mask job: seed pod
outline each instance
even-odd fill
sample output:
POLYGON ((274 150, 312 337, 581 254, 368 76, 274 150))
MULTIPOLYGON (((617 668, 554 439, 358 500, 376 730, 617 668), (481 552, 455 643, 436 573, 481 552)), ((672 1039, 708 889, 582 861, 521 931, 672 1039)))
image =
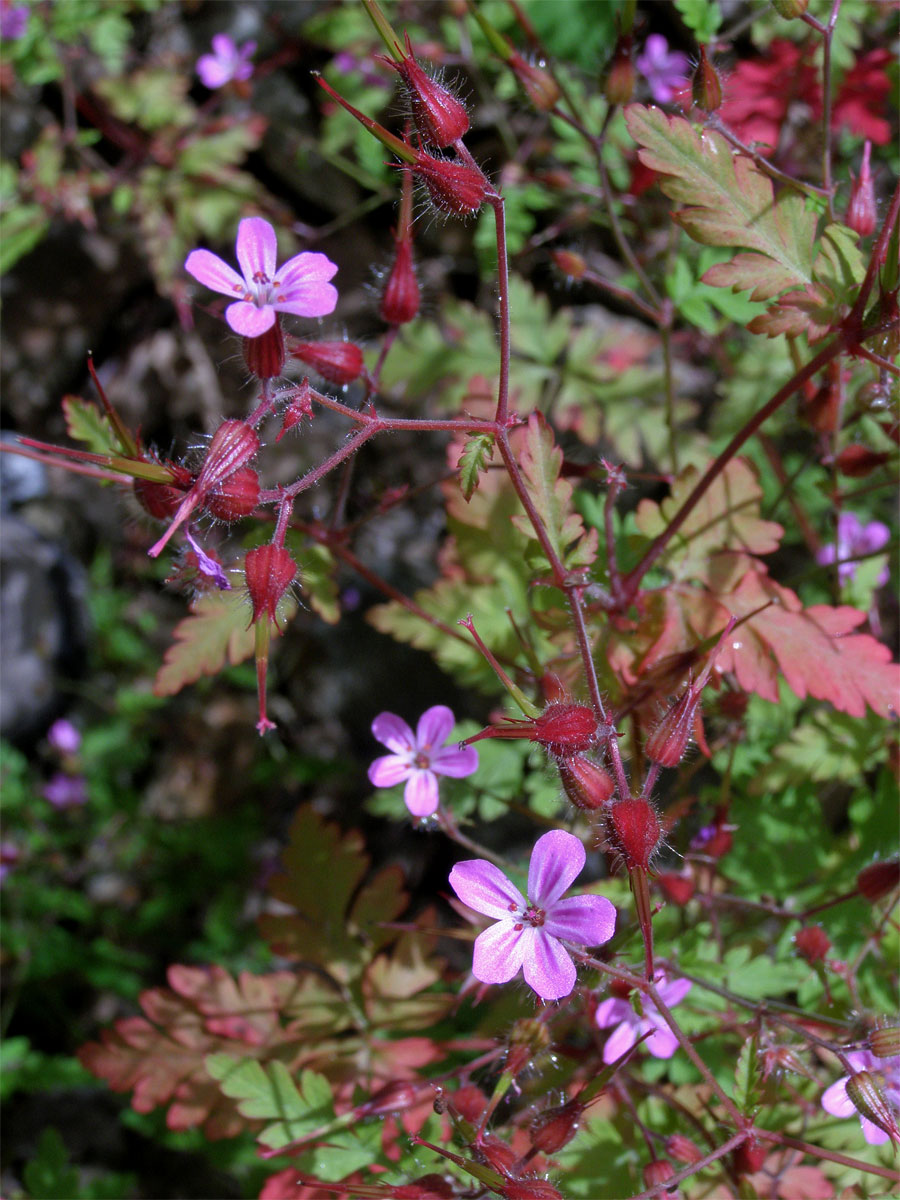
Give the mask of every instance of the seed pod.
POLYGON ((793 935, 793 941, 800 955, 811 964, 824 961, 831 946, 831 942, 820 925, 804 926, 793 935))
POLYGON ((269 543, 248 551, 245 560, 245 577, 253 609, 251 623, 256 621, 265 614, 272 622, 276 621, 277 604, 296 577, 297 565, 286 548, 269 543))
POLYGON ((329 381, 342 386, 350 383, 359 377, 363 370, 364 365, 362 351, 355 343, 346 340, 338 341, 302 342, 291 340, 290 351, 292 357, 301 361, 329 381))
POLYGON ((258 473, 251 467, 241 467, 218 486, 215 491, 208 494, 204 502, 204 510, 217 519, 227 522, 236 521, 252 513, 257 507, 260 489, 258 473))
POLYGON ((633 38, 629 33, 619 36, 607 73, 604 89, 605 99, 612 105, 624 105, 631 100, 634 90, 636 78, 636 72, 632 57, 633 38))
POLYGON ((721 106, 722 100, 722 88, 720 78, 714 67, 710 62, 704 45, 700 44, 699 49, 700 59, 692 79, 692 96, 695 105, 707 112, 713 112, 721 106))
POLYGON ((499 1189, 501 1196, 506 1200, 564 1200, 562 1194, 549 1181, 538 1179, 519 1179, 509 1181, 503 1188, 499 1189))
POLYGON ((871 903, 874 903, 895 891, 900 885, 900 860, 895 859, 872 863, 859 872, 857 879, 857 891, 871 903))
POLYGON ((900 1056, 900 1026, 895 1025, 875 1029, 869 1034, 868 1044, 873 1054, 881 1058, 889 1058, 900 1056))
POLYGON ((635 867, 646 869, 661 839, 661 830, 657 815, 652 805, 644 798, 626 798, 618 801, 609 808, 607 816, 607 835, 611 844, 621 855, 626 867, 630 870, 635 867))
POLYGON ((849 1076, 846 1085, 846 1094, 860 1114, 888 1135, 894 1141, 900 1140, 900 1132, 895 1115, 885 1096, 882 1088, 876 1077, 868 1071, 860 1071, 849 1076))
POLYGON ((587 264, 582 256, 572 251, 566 250, 556 250, 551 252, 551 256, 555 265, 564 275, 573 280, 581 280, 587 271, 587 264))
POLYGON ((409 37, 405 35, 406 53, 399 62, 385 56, 377 56, 378 60, 399 73, 405 85, 417 130, 424 141, 439 148, 447 147, 465 135, 469 128, 469 120, 465 106, 448 88, 426 73, 414 57, 409 37))
POLYGON ((458 162, 438 159, 419 151, 410 167, 400 163, 401 169, 411 169, 424 184, 435 207, 445 213, 465 217, 477 212, 484 202, 488 187, 487 181, 479 168, 458 162))
POLYGON ((645 1185, 648 1189, 667 1182, 676 1174, 671 1162, 665 1159, 657 1159, 649 1162, 643 1167, 643 1178, 645 1185))
POLYGON ((380 317, 389 325, 398 326, 412 321, 418 314, 420 303, 420 293, 414 265, 411 238, 402 237, 396 241, 394 261, 382 294, 379 310, 380 317))
POLYGON ((250 373, 261 380, 276 378, 281 375, 285 360, 285 345, 280 320, 276 319, 273 325, 264 333, 257 337, 243 339, 242 348, 245 365, 250 373))
POLYGON ((870 169, 870 158, 871 146, 870 141, 865 140, 859 178, 853 179, 850 198, 846 216, 846 224, 862 237, 868 237, 874 232, 877 222, 877 217, 874 187, 870 169))
POLYGON ((666 1152, 678 1162, 692 1165, 700 1161, 704 1156, 699 1147, 689 1138, 681 1134, 674 1134, 666 1139, 665 1146, 666 1152))
POLYGON ((542 67, 530 63, 515 51, 512 51, 507 62, 531 102, 539 111, 546 112, 553 109, 560 97, 560 90, 552 76, 542 67))
POLYGON ((559 759, 557 764, 562 784, 568 799, 576 807, 585 811, 591 811, 602 807, 611 797, 615 790, 615 784, 608 772, 581 754, 559 759))
POLYGON ((159 519, 170 519, 177 510, 194 481, 194 476, 188 469, 174 463, 164 462, 172 477, 172 484, 159 483, 139 478, 133 479, 133 490, 136 498, 143 508, 153 517, 159 519))
POLYGON ((541 1153, 551 1155, 556 1153, 572 1139, 578 1131, 585 1106, 575 1099, 565 1104, 545 1110, 535 1118, 530 1131, 532 1146, 541 1153))

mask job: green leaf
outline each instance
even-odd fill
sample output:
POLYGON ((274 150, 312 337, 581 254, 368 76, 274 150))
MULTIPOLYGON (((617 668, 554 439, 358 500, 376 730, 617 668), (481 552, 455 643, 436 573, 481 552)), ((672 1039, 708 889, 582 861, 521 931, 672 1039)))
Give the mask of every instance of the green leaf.
POLYGON ((25 1167, 23 1173, 24 1182, 32 1197, 39 1200, 44 1197, 52 1197, 56 1200, 76 1200, 81 1194, 77 1171, 68 1164, 68 1152, 60 1134, 55 1127, 46 1127, 41 1133, 36 1156, 25 1167))
POLYGON ((811 286, 816 217, 807 212, 802 194, 785 189, 776 197, 771 180, 747 156, 736 154, 723 137, 708 130, 699 135, 684 118, 668 116, 656 108, 630 104, 625 114, 629 132, 640 147, 640 161, 663 176, 660 185, 667 196, 688 206, 673 218, 698 242, 715 246, 745 247, 750 251, 711 268, 703 277, 705 283, 740 290, 752 289, 751 300, 768 300, 790 287, 811 286))
POLYGON ((333 555, 327 547, 316 544, 306 544, 296 552, 295 556, 298 563, 301 593, 316 613, 328 624, 336 624, 340 619, 341 613, 337 581, 335 577, 336 564, 333 555))
POLYGON ((192 103, 186 98, 191 79, 186 72, 160 67, 150 67, 131 71, 125 77, 100 79, 96 85, 96 90, 109 104, 115 116, 124 121, 136 124, 147 131, 155 132, 169 125, 188 126, 192 123, 196 111, 192 103))
POLYGON ((0 211, 0 274, 6 273, 21 258, 30 252, 44 237, 51 225, 41 205, 33 203, 21 203, 0 211))
POLYGON ((743 1115, 752 1120, 761 1106, 761 1085, 758 1061, 758 1048, 756 1036, 752 1036, 745 1041, 739 1055, 735 1072, 735 1081, 734 1100, 743 1115))
POLYGON ((63 398, 62 403, 68 435, 75 441, 85 443, 90 451, 99 454, 121 454, 121 447, 107 415, 93 402, 84 400, 77 396, 68 395, 63 398))
POLYGON ((685 24, 695 35, 698 42, 707 43, 714 38, 721 24, 721 13, 717 0, 674 0, 674 5, 679 12, 685 24))
POLYGON ((335 1119, 330 1085, 324 1077, 309 1069, 302 1071, 299 1090, 285 1065, 277 1059, 263 1066, 255 1059, 237 1059, 223 1053, 207 1055, 203 1062, 206 1070, 219 1084, 223 1094, 237 1101, 238 1110, 247 1119, 269 1121, 257 1138, 269 1148, 279 1149, 328 1126, 335 1119))
POLYGON ((472 495, 477 488, 480 476, 493 456, 494 440, 493 434, 473 434, 468 437, 458 463, 461 490, 466 501, 470 500, 472 495))
POLYGON ((205 594, 195 601, 188 616, 178 623, 173 632, 174 641, 167 651, 154 681, 153 692, 159 696, 175 695, 186 684, 195 682, 204 675, 214 675, 228 662, 234 666, 251 656, 254 650, 254 630, 249 624, 251 614, 246 597, 241 591, 233 590, 205 594))

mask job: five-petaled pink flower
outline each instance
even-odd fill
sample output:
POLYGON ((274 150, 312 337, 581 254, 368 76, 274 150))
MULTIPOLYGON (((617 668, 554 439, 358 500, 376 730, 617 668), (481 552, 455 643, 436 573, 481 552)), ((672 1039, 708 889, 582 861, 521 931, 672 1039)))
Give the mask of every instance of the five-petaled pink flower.
POLYGON ((653 99, 659 103, 669 103, 678 91, 686 86, 689 63, 686 55, 679 51, 671 51, 663 34, 653 33, 647 37, 643 51, 635 60, 637 68, 647 81, 653 99))
MULTIPOLYGON (((821 565, 833 564, 837 559, 839 583, 846 584, 854 578, 860 564, 858 560, 868 557, 882 549, 890 539, 890 531, 886 525, 877 520, 863 524, 857 514, 848 510, 840 513, 837 523, 837 541, 823 546, 816 555, 816 561, 821 565)), ((875 580, 876 586, 881 586, 889 579, 889 571, 886 565, 875 580)))
MULTIPOLYGON (((881 1084, 883 1093, 888 1105, 900 1115, 900 1057, 881 1058, 866 1050, 847 1052, 846 1058, 854 1073, 868 1072, 881 1084)), ((821 1098, 822 1106, 830 1115, 843 1118, 859 1116, 865 1141, 872 1145, 879 1145, 888 1141, 890 1136, 887 1131, 879 1127, 858 1111, 847 1091, 847 1085, 852 1076, 843 1077, 826 1089, 821 1098)))
POLYGON ((371 726, 375 738, 393 752, 378 758, 371 765, 368 773, 371 783, 377 787, 390 787, 406 780, 404 800, 411 814, 417 817, 428 817, 436 811, 439 801, 437 774, 460 778, 471 775, 478 767, 478 752, 471 747, 443 746, 456 722, 453 713, 447 706, 439 705, 429 708, 419 719, 415 734, 402 718, 385 711, 376 717, 371 726))
POLYGON ((615 907, 604 897, 589 895, 561 898, 585 865, 585 851, 580 839, 564 831, 554 830, 539 838, 532 853, 528 876, 528 897, 524 897, 498 867, 483 859, 460 861, 451 871, 449 882, 459 898, 471 909, 495 919, 496 923, 478 935, 474 943, 473 975, 483 983, 498 984, 508 982, 522 969, 526 983, 545 1001, 560 999, 570 994, 576 982, 576 968, 561 939, 585 946, 597 946, 611 939, 615 928, 615 907))
POLYGON ((202 83, 209 89, 218 89, 233 80, 244 81, 253 74, 253 66, 250 60, 256 49, 256 41, 245 42, 240 48, 226 33, 213 35, 212 42, 213 53, 200 56, 195 67, 202 83))
MULTIPOLYGON (((601 1002, 597 1009, 595 1021, 600 1028, 617 1026, 605 1043, 603 1057, 605 1063, 611 1063, 628 1051, 643 1034, 650 1033, 643 1043, 652 1056, 662 1059, 671 1058, 679 1043, 652 1001, 645 997, 641 1001, 643 1015, 639 1015, 627 999, 611 996, 601 1002)), ((669 981, 663 972, 658 972, 654 980, 662 1002, 669 1009, 682 1001, 693 985, 685 979, 669 981)))
POLYGON ((322 253, 301 252, 276 269, 277 242, 274 228, 262 218, 252 217, 240 221, 236 242, 236 253, 242 276, 211 251, 203 249, 193 250, 186 259, 185 268, 194 278, 213 290, 239 299, 225 310, 226 321, 235 332, 246 337, 259 337, 271 328, 276 321, 276 313, 283 312, 305 317, 319 317, 332 313, 337 303, 337 290, 329 281, 339 268, 322 253))

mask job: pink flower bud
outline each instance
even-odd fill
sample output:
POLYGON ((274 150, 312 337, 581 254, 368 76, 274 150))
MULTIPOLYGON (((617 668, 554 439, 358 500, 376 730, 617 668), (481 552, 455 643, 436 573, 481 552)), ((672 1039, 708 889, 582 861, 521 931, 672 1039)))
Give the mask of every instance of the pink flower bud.
POLYGON ((897 889, 900 884, 900 860, 895 859, 879 862, 874 862, 860 871, 857 877, 857 891, 871 903, 875 903, 897 889))
POLYGON ((538 1115, 532 1125, 530 1130, 532 1146, 543 1154, 551 1155, 556 1153, 572 1139, 578 1131, 585 1106, 575 1099, 565 1104, 548 1109, 538 1115))
POLYGON ((259 478, 257 473, 252 467, 242 467, 222 482, 215 490, 206 496, 203 507, 206 512, 217 519, 226 522, 236 521, 252 513, 257 506, 260 492, 259 478))
POLYGON ((380 317, 389 325, 398 326, 412 321, 418 314, 420 302, 419 287, 415 272, 411 239, 407 237, 400 237, 395 244, 395 258, 382 294, 379 310, 380 317))
POLYGON ((704 1156, 699 1147, 689 1138, 681 1134, 674 1134, 666 1139, 665 1146, 666 1152, 678 1162, 692 1165, 700 1161, 704 1156))
POLYGON ((260 380, 275 378, 281 375, 285 360, 284 340, 280 320, 276 319, 272 326, 260 336, 243 339, 242 348, 245 365, 250 373, 260 380))
POLYGON ((378 56, 379 60, 399 73, 405 84, 417 130, 424 141, 441 148, 451 145, 463 136, 469 128, 469 121, 465 106, 444 86, 425 72, 413 55, 410 39, 406 34, 406 54, 399 62, 384 56, 378 56))
POLYGON ((411 169, 424 184, 435 207, 442 212, 463 217, 477 212, 484 202, 488 187, 487 180, 477 167, 454 161, 438 159, 418 151, 410 168, 400 163, 401 169, 411 169))
POLYGON ((643 1171, 643 1178, 645 1185, 648 1189, 667 1182, 675 1175, 675 1169, 667 1159, 657 1159, 645 1164, 643 1171))
POLYGON ((646 870, 661 838, 660 824, 653 806, 644 798, 627 798, 618 801, 609 808, 607 818, 607 836, 612 846, 622 857, 627 868, 639 867, 646 870))
POLYGON ((849 1076, 846 1085, 846 1093, 858 1112, 864 1117, 886 1133, 895 1142, 900 1141, 900 1132, 895 1115, 885 1096, 879 1081, 869 1071, 860 1071, 849 1076))
POLYGON ((707 112, 713 112, 721 106, 722 100, 722 88, 720 78, 714 67, 710 62, 704 45, 700 44, 699 49, 700 59, 692 79, 692 96, 695 105, 707 112))
POLYGON ((559 759, 557 764, 562 784, 568 799, 577 808, 588 811, 600 808, 610 799, 615 790, 615 783, 607 771, 581 754, 559 759))
POLYGON ((793 935, 793 941, 799 954, 810 964, 824 961, 831 946, 831 942, 820 925, 804 926, 793 935))
POLYGON ((546 112, 552 110, 560 97, 560 90, 554 79, 545 69, 530 63, 515 51, 511 51, 507 64, 513 71, 517 79, 533 105, 540 111, 546 112))
POLYGON ((570 279, 579 280, 584 276, 587 270, 587 264, 582 256, 569 250, 556 250, 551 252, 551 256, 557 268, 570 279))
POLYGON ((362 372, 364 365, 362 351, 356 344, 349 341, 298 342, 292 339, 290 343, 291 356, 301 361, 329 381, 338 385, 346 385, 358 378, 362 372))
POLYGON ((269 543, 248 551, 245 560, 245 577, 253 609, 251 623, 266 614, 271 621, 276 621, 277 605, 296 577, 297 567, 289 552, 284 548, 269 543))
POLYGON ((762 1169, 768 1153, 765 1145, 754 1137, 750 1137, 734 1151, 734 1162, 736 1171, 740 1174, 754 1174, 762 1169))
POLYGON ((859 178, 855 179, 851 174, 852 183, 850 199, 846 216, 846 224, 862 237, 869 237, 874 231, 877 221, 874 187, 870 169, 870 143, 867 139, 864 144, 863 154, 859 178))
POLYGON ((900 1055, 900 1026, 895 1025, 875 1029, 869 1034, 868 1044, 873 1054, 880 1058, 892 1058, 900 1055))

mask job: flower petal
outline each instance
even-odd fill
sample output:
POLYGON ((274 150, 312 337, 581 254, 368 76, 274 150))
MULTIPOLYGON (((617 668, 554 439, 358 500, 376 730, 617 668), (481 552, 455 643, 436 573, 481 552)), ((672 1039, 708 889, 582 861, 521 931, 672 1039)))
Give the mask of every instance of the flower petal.
POLYGON ((826 1112, 837 1117, 848 1117, 854 1115, 857 1111, 852 1101, 847 1094, 846 1087, 849 1076, 845 1076, 826 1089, 821 1098, 821 1105, 826 1112))
POLYGON ((525 980, 543 1000, 557 1000, 569 995, 575 986, 576 970, 573 961, 561 943, 543 928, 526 927, 522 934, 525 943, 523 969, 525 980))
POLYGON ((475 772, 478 767, 478 753, 475 747, 467 746, 440 749, 431 753, 431 761, 432 769, 437 773, 456 778, 463 778, 475 772))
POLYGON ((196 66, 197 74, 204 86, 211 90, 221 87, 232 78, 232 74, 230 64, 223 63, 220 58, 210 54, 201 56, 197 61, 196 66))
POLYGON ((184 264, 185 270, 201 283, 215 291, 231 296, 237 295, 242 296, 247 292, 245 281, 220 257, 205 249, 197 249, 189 254, 184 264))
POLYGON ((871 1145, 878 1145, 883 1144, 889 1140, 889 1134, 877 1126, 865 1117, 860 1114, 861 1125, 865 1141, 871 1145))
POLYGON ((391 754, 377 758, 368 769, 368 777, 373 786, 380 787, 391 787, 408 779, 412 771, 412 767, 404 756, 391 754))
POLYGON ((293 289, 287 293, 282 291, 273 304, 275 310, 306 318, 326 316, 333 312, 337 304, 338 294, 335 286, 325 283, 308 283, 293 289))
POLYGON ((614 1061, 629 1050, 634 1045, 637 1036, 635 1027, 627 1021, 623 1021, 613 1032, 605 1043, 603 1053, 603 1062, 608 1064, 614 1061))
POLYGON ((275 275, 283 290, 289 291, 308 283, 322 283, 330 281, 337 272, 338 266, 324 254, 306 251, 294 256, 285 262, 277 271, 275 275))
POLYGON ((595 1022, 599 1028, 606 1028, 632 1018, 637 1019, 636 1015, 627 1001, 617 997, 608 997, 598 1005, 595 1016, 595 1022))
POLYGON ((273 308, 269 306, 259 308, 253 303, 243 301, 230 305, 226 310, 225 316, 227 322, 233 331, 245 337, 257 337, 268 331, 275 322, 276 318, 273 308))
POLYGON ((525 908, 525 898, 498 867, 483 859, 459 861, 453 868, 449 877, 450 885, 462 901, 473 910, 496 919, 509 919, 514 908, 518 914, 525 908))
POLYGON ((615 931, 616 911, 613 905, 603 897, 592 895, 583 895, 557 901, 547 913, 543 928, 551 936, 567 939, 584 946, 598 946, 609 940, 615 931))
POLYGON ((564 893, 584 867, 586 855, 581 841, 573 835, 561 830, 552 830, 538 839, 532 853, 528 878, 528 896, 533 903, 545 909, 550 908, 564 893))
POLYGON ((428 752, 438 749, 443 746, 455 723, 455 718, 451 709, 443 705, 436 705, 426 710, 419 719, 416 731, 416 743, 418 749, 428 752))
POLYGON ((431 770, 412 769, 404 793, 404 801, 411 814, 418 817, 430 816, 437 810, 439 802, 439 793, 437 779, 431 770))
POLYGON ((227 59, 234 58, 237 54, 237 45, 229 35, 222 33, 218 33, 212 36, 211 42, 213 50, 216 56, 223 59, 227 59))
POLYGON ((271 282, 276 276, 277 241, 274 229, 268 221, 259 217, 244 218, 239 224, 236 242, 236 254, 243 275, 248 284, 260 279, 271 282))
POLYGON ((415 737, 409 725, 398 716, 389 712, 382 712, 372 721, 371 730, 376 739, 396 754, 405 754, 412 753, 416 747, 415 737))
POLYGON ((474 944, 472 972, 482 983, 497 984, 508 982, 517 974, 522 964, 524 948, 523 931, 516 928, 512 920, 507 919, 498 922, 478 935, 474 944))
POLYGON ((650 1054, 656 1058, 665 1059, 672 1057, 678 1047, 678 1040, 668 1027, 662 1023, 662 1018, 658 1016, 647 1019, 653 1027, 653 1031, 643 1044, 647 1047, 650 1054))
POLYGON ((656 986, 663 1003, 670 1008, 679 1004, 691 990, 692 984, 689 980, 683 979, 665 981, 656 986))

